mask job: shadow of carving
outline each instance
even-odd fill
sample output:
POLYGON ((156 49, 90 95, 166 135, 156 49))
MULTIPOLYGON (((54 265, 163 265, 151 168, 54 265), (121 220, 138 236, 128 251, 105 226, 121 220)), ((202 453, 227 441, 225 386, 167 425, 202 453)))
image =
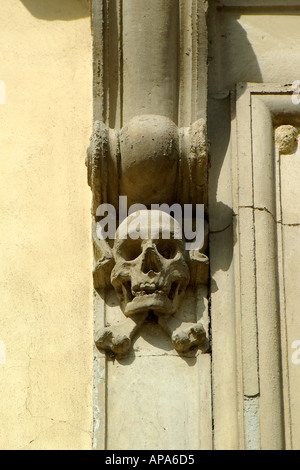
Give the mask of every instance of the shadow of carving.
POLYGON ((22 3, 33 16, 39 19, 50 21, 61 20, 66 21, 70 21, 88 17, 90 16, 88 1, 84 0, 21 0, 22 3))
MULTIPOLYGON (((208 139, 210 144, 209 155, 209 211, 210 237, 220 235, 219 240, 223 247, 217 248, 218 253, 209 253, 211 260, 211 278, 219 270, 226 271, 230 268, 233 256, 233 250, 236 239, 236 219, 233 209, 226 203, 230 198, 229 192, 232 186, 232 181, 228 167, 227 168, 230 149, 231 129, 231 122, 235 117, 235 111, 232 107, 231 100, 231 94, 238 82, 264 82, 258 60, 245 31, 239 22, 239 12, 234 13, 230 18, 223 10, 216 13, 212 11, 209 21, 211 26, 209 30, 214 32, 210 39, 209 60, 210 58, 209 75, 208 123, 208 139), (234 53, 239 56, 244 53, 242 61, 232 60, 236 69, 234 75, 228 68, 228 58, 225 53, 227 49, 234 54, 233 45, 227 46, 231 40, 237 48, 234 53), (224 190, 224 171, 228 176, 228 191, 224 190), (218 199, 218 192, 222 187, 222 195, 218 199), (220 21, 216 22, 215 13, 219 16, 220 21), (212 26, 214 24, 219 24, 218 30, 212 26), (230 29, 230 38, 227 34, 230 29), (221 174, 223 179, 220 185, 221 174)), ((218 288, 215 282, 212 278, 211 283, 211 292, 215 292, 218 288)))

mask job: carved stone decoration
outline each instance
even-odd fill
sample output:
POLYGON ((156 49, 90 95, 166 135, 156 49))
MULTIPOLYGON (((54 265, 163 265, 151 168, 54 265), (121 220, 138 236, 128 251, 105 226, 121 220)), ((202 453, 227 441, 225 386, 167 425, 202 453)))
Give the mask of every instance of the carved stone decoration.
MULTIPOLYGON (((110 351, 119 356, 126 354, 131 346, 131 341, 149 314, 156 316, 160 325, 171 338, 174 348, 181 353, 187 352, 193 348, 207 344, 207 337, 203 325, 199 322, 195 324, 181 324, 172 317, 176 312, 188 286, 191 280, 190 263, 197 262, 202 275, 198 278, 201 282, 208 274, 208 258, 199 252, 197 258, 186 251, 180 227, 177 221, 165 212, 150 210, 135 212, 122 222, 117 230, 112 254, 114 262, 114 266, 111 273, 111 283, 114 288, 119 299, 122 310, 127 319, 124 323, 115 326, 107 327, 98 332, 96 336, 96 343, 98 348, 110 351), (138 218, 140 237, 132 229, 132 224, 138 218)), ((193 279, 194 285, 198 279, 193 279)), ((192 273, 198 272, 193 269, 192 273)))
POLYGON ((284 155, 286 154, 290 154, 294 153, 297 149, 298 145, 298 137, 299 133, 298 129, 291 125, 284 125, 276 128, 275 136, 276 144, 278 148, 280 153, 284 155))
POLYGON ((98 205, 108 202, 118 207, 118 195, 126 195, 128 199, 128 204, 141 203, 146 205, 164 203, 170 204, 174 203, 185 204, 207 203, 207 173, 208 163, 207 159, 206 126, 204 120, 200 119, 189 127, 178 128, 175 123, 165 116, 149 115, 143 115, 132 118, 120 131, 108 128, 101 120, 95 122, 87 159, 88 175, 88 181, 93 193, 92 213, 95 217, 98 205))
POLYGON ((118 228, 113 250, 115 263, 111 276, 111 282, 119 298, 125 315, 129 316, 150 309, 161 314, 168 316, 175 312, 189 282, 190 276, 188 267, 184 257, 184 248, 180 228, 174 219, 164 212, 156 211, 142 211, 130 215, 118 228), (133 238, 135 234, 131 232, 130 222, 134 220, 138 215, 141 233, 145 230, 145 238, 133 238), (170 238, 163 239, 164 231, 167 232, 170 226, 170 238))
POLYGON ((195 208, 197 204, 207 204, 207 159, 206 128, 203 120, 198 120, 191 127, 179 128, 168 117, 156 115, 141 115, 131 119, 120 131, 109 129, 102 121, 96 121, 87 160, 88 180, 93 192, 92 214, 93 218, 93 236, 95 263, 94 268, 94 289, 107 290, 114 288, 122 310, 127 320, 115 326, 106 327, 96 334, 97 348, 122 356, 130 350, 132 339, 149 315, 156 317, 158 323, 171 338, 174 348, 180 353, 185 353, 194 348, 207 344, 207 336, 201 323, 183 323, 174 317, 188 286, 194 288, 200 284, 208 284, 208 259, 205 253, 206 245, 197 250, 186 251, 181 224, 160 209, 163 204, 170 206, 175 204, 182 208, 188 203, 195 208), (119 212, 119 195, 126 196, 128 206, 143 204, 143 208, 152 210, 136 211, 116 226, 115 241, 103 239, 97 232, 97 225, 104 213, 99 215, 98 208, 104 204, 112 205, 119 212), (140 231, 147 236, 131 236, 130 223, 139 216, 140 231), (167 227, 172 227, 168 237, 163 236, 167 227), (154 215, 160 221, 153 223, 154 215), (160 210, 153 210, 153 203, 160 210))

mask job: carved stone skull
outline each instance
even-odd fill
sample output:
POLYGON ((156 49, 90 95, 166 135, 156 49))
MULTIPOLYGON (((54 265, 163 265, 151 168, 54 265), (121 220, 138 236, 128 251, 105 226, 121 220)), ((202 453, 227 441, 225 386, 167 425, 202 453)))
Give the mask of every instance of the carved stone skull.
POLYGON ((142 210, 134 213, 122 222, 117 230, 113 249, 115 264, 111 274, 111 282, 118 296, 123 312, 127 317, 140 313, 151 311, 156 315, 170 316, 176 312, 180 301, 184 294, 190 279, 190 272, 184 256, 184 243, 182 237, 181 228, 177 221, 168 214, 157 210, 142 210))

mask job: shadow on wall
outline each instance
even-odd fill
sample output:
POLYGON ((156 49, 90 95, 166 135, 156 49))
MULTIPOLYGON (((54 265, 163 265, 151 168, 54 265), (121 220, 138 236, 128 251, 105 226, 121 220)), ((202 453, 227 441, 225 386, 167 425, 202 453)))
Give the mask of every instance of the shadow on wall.
POLYGON ((210 50, 208 114, 208 136, 210 143, 209 201, 211 233, 218 233, 227 230, 233 242, 226 244, 225 252, 216 257, 212 270, 212 276, 217 270, 227 271, 231 265, 233 254, 233 249, 236 238, 235 233, 237 229, 233 209, 217 197, 218 193, 228 193, 225 189, 226 184, 230 187, 231 181, 228 169, 228 153, 231 140, 231 121, 234 117, 234 109, 231 109, 231 102, 230 93, 235 90, 235 86, 241 82, 254 82, 259 83, 263 82, 260 65, 246 31, 239 22, 239 13, 230 13, 222 10, 210 15, 210 31, 215 31, 213 24, 219 24, 217 32, 210 37, 210 50), (223 171, 224 167, 228 178, 226 183, 223 171), (215 14, 220 15, 217 22, 215 14), (218 52, 214 56, 214 50, 218 52))
POLYGON ((90 16, 89 5, 89 0, 20 0, 23 4, 32 15, 37 18, 49 21, 61 20, 66 21, 70 21, 88 17, 90 16))
MULTIPOLYGON (((262 73, 259 62, 252 44, 248 36, 248 32, 241 23, 241 12, 224 13, 220 24, 220 32, 219 45, 221 52, 221 75, 219 80, 222 84, 223 89, 232 90, 237 83, 245 82, 262 83, 263 79, 262 73)), ((260 48, 258 42, 254 45, 258 49, 264 48, 264 36, 262 33, 260 48)))

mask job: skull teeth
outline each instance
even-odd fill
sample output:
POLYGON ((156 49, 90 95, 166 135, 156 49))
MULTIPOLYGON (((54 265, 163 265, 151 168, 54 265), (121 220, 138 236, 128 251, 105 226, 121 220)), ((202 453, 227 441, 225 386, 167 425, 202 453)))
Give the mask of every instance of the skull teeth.
POLYGON ((136 296, 140 296, 139 297, 144 295, 147 293, 144 291, 138 291, 137 293, 136 291, 136 296))
POLYGON ((162 289, 163 288, 158 289, 158 287, 155 283, 151 283, 147 282, 139 285, 139 286, 132 290, 132 294, 136 297, 138 297, 154 293, 162 294, 161 295, 165 293, 162 289))

